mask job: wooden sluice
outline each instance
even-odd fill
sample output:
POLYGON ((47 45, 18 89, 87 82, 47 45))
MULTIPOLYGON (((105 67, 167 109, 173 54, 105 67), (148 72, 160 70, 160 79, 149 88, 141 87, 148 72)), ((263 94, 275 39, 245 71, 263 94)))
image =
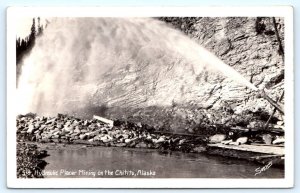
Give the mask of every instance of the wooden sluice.
POLYGON ((270 162, 271 160, 273 165, 276 165, 281 167, 284 166, 284 157, 285 153, 284 150, 284 146, 263 145, 259 144, 251 145, 253 144, 247 145, 249 144, 235 145, 227 145, 219 143, 215 143, 217 144, 208 144, 207 147, 207 151, 209 154, 235 158, 241 159, 245 159, 251 161, 255 161, 262 164, 266 164, 270 162))

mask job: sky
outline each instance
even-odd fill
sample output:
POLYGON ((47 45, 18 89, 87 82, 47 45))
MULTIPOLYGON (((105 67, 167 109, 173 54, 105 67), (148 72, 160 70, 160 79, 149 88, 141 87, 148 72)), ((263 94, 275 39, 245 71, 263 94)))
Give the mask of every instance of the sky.
MULTIPOLYGON (((25 18, 20 18, 18 22, 17 23, 17 32, 16 37, 20 37, 21 39, 24 38, 30 34, 32 23, 32 19, 34 18, 30 17, 23 17, 25 18)), ((41 22, 40 20, 41 25, 45 26, 45 18, 41 18, 41 22)), ((37 17, 35 18, 36 22, 35 20, 36 24, 36 28, 37 26, 37 17)))

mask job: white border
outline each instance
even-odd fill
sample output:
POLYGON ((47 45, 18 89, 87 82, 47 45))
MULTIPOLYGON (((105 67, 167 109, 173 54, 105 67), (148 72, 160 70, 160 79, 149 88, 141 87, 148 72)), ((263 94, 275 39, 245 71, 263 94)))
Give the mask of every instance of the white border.
POLYGON ((289 6, 270 6, 268 7, 9 7, 7 10, 7 186, 10 188, 289 188, 294 186, 294 102, 293 39, 293 7, 289 6), (16 22, 19 17, 37 17, 35 16, 46 17, 143 17, 166 16, 190 16, 213 17, 237 17, 241 16, 250 17, 264 16, 269 17, 284 17, 285 21, 285 105, 286 142, 285 178, 281 179, 236 179, 192 178, 186 179, 181 178, 165 179, 128 179, 110 178, 84 179, 80 178, 74 179, 65 179, 61 178, 53 179, 16 179, 16 150, 15 115, 14 111, 15 107, 16 63, 15 54, 16 22))

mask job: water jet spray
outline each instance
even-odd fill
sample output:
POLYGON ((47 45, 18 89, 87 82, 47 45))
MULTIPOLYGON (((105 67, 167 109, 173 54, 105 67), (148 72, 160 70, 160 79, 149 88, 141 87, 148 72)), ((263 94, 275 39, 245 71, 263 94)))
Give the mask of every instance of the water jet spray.
MULTIPOLYGON (((181 93, 184 86, 186 90, 193 90, 191 98, 197 98, 197 94, 201 89, 198 85, 197 77, 203 75, 204 70, 220 73, 242 85, 246 86, 254 91, 260 91, 251 82, 230 66, 225 63, 212 53, 182 33, 169 27, 165 23, 149 18, 61 18, 55 20, 44 30, 44 35, 38 39, 31 53, 24 61, 17 91, 19 99, 19 114, 31 112, 47 115, 77 111, 81 108, 87 108, 91 103, 96 107, 103 105, 110 107, 115 106, 125 108, 141 105, 154 106, 169 106, 175 98, 180 103, 184 103, 187 99, 184 95, 180 96, 176 93, 181 93)), ((282 113, 282 108, 272 101, 264 92, 263 96, 282 113)))

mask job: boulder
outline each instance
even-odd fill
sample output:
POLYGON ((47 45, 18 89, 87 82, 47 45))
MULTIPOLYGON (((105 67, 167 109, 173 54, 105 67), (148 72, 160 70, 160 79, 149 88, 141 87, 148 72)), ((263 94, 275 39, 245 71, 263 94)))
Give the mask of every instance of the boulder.
POLYGON ((146 137, 147 140, 152 140, 152 136, 148 133, 146 137))
POLYGON ((181 139, 180 141, 179 139, 179 145, 183 144, 186 140, 185 139, 181 139))
POLYGON ((147 144, 143 142, 141 142, 137 144, 136 147, 139 148, 147 148, 147 144))
POLYGON ((40 140, 42 138, 41 135, 37 134, 36 137, 37 140, 40 140))
POLYGON ((77 125, 74 131, 74 133, 81 133, 81 131, 77 125))
POLYGON ((94 136, 99 135, 101 133, 99 132, 101 131, 97 130, 90 133, 93 137, 94 136))
POLYGON ((71 121, 67 121, 65 124, 65 128, 67 126, 69 126, 71 125, 71 121))
POLYGON ((164 136, 162 136, 158 139, 152 139, 153 142, 157 144, 157 143, 161 143, 165 141, 165 140, 164 136))
POLYGON ((269 134, 263 134, 262 137, 264 143, 268 145, 272 144, 273 137, 269 134))
POLYGON ((68 132, 74 131, 74 127, 72 126, 65 126, 64 129, 67 133, 68 132))
POLYGON ((248 139, 248 137, 241 137, 236 140, 236 141, 240 146, 240 144, 244 144, 247 143, 248 139))
POLYGON ((96 141, 99 141, 100 140, 100 136, 98 135, 93 138, 95 142, 96 141))
POLYGON ((118 143, 114 145, 117 147, 124 147, 128 144, 124 143, 118 143))
POLYGON ((88 126, 89 124, 88 120, 85 120, 83 123, 84 126, 88 126))
POLYGON ((34 126, 35 126, 35 128, 39 129, 39 128, 41 124, 41 122, 37 121, 39 122, 36 122, 34 126))
POLYGON ((188 132, 190 133, 194 133, 194 130, 192 128, 188 128, 188 132))
POLYGON ((39 131, 40 129, 41 131, 45 129, 46 127, 47 126, 43 124, 39 127, 39 131))
POLYGON ((128 139, 129 135, 128 134, 124 134, 122 135, 124 139, 128 139))
POLYGON ((106 128, 102 128, 100 129, 101 133, 106 134, 108 133, 108 130, 106 128))
POLYGON ((62 133, 60 131, 57 131, 53 132, 53 135, 60 135, 62 133))
POLYGON ((73 139, 74 137, 79 135, 79 133, 72 133, 71 136, 73 139))
POLYGON ((206 148, 202 146, 200 146, 193 148, 192 151, 198 153, 205 152, 206 150, 206 148))
POLYGON ((276 136, 276 139, 271 143, 274 144, 278 144, 285 143, 285 138, 282 136, 276 136))
POLYGON ((61 131, 61 135, 66 135, 66 131, 64 129, 61 131))
POLYGON ((63 129, 64 125, 63 127, 63 124, 59 123, 59 125, 58 123, 56 127, 60 130, 63 129))
POLYGON ((33 133, 35 129, 34 125, 30 124, 28 127, 27 133, 32 134, 33 133))
POLYGON ((70 131, 65 129, 65 127, 62 131, 62 134, 66 135, 66 134, 70 133, 70 131))
POLYGON ((105 135, 101 137, 100 140, 105 143, 110 142, 112 139, 113 138, 108 135, 105 135))
POLYGON ((279 129, 283 129, 284 131, 284 125, 275 125, 272 127, 279 129))
POLYGON ((53 124, 51 123, 55 122, 56 119, 54 118, 48 118, 47 122, 44 124, 48 125, 53 124))
POLYGON ((280 126, 284 125, 284 122, 282 121, 277 121, 277 125, 281 125, 280 126))
POLYGON ((59 135, 54 135, 50 138, 54 139, 58 139, 59 137, 59 135))
POLYGON ((86 139, 87 137, 88 136, 84 134, 80 134, 82 135, 79 135, 79 138, 82 140, 86 139))
POLYGON ((219 143, 226 139, 226 135, 224 134, 218 134, 214 135, 210 137, 209 138, 209 142, 212 143, 219 143))

